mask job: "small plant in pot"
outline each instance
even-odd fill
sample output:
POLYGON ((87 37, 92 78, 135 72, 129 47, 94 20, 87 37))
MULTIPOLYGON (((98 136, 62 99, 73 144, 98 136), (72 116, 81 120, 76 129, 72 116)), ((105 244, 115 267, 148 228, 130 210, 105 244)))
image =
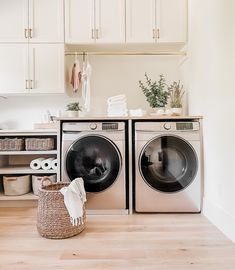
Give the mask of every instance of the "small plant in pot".
POLYGON ((167 103, 169 95, 169 92, 166 90, 167 86, 165 82, 164 74, 163 76, 162 74, 158 77, 160 77, 158 81, 153 81, 149 78, 147 74, 145 72, 145 77, 146 81, 145 85, 142 81, 139 81, 139 86, 146 97, 147 102, 149 103, 150 107, 154 108, 156 114, 158 115, 162 115, 165 111, 165 107, 167 103))
POLYGON ((168 85, 168 89, 170 96, 170 103, 171 111, 173 115, 182 115, 182 104, 183 98, 185 91, 183 91, 183 86, 180 81, 176 82, 174 81, 169 87, 168 85))
POLYGON ((78 117, 78 112, 81 111, 81 106, 80 108, 79 102, 75 102, 67 104, 66 109, 68 117, 78 117))

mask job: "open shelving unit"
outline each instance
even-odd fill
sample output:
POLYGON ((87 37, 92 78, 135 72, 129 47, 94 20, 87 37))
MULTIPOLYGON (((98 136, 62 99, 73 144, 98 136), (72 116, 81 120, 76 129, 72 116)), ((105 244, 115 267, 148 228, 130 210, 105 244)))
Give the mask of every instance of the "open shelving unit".
POLYGON ((34 195, 32 191, 26 194, 14 196, 8 195, 4 195, 3 176, 29 175, 46 175, 57 174, 57 170, 45 170, 41 169, 37 170, 30 169, 30 162, 34 159, 41 157, 47 158, 52 157, 57 158, 57 130, 47 130, 43 129, 41 130, 0 130, 0 139, 7 138, 47 138, 49 137, 54 139, 55 143, 55 149, 51 150, 28 151, 24 149, 20 151, 0 151, 0 207, 9 206, 25 206, 26 204, 35 205, 38 199, 38 196, 34 195))

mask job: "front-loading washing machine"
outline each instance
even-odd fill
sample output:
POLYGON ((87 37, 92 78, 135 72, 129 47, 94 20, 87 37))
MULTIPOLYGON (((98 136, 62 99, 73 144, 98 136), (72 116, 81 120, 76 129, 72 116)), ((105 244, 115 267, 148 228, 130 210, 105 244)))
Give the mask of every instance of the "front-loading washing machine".
POLYGON ((135 201, 135 208, 136 212, 201 212, 201 189, 202 185, 201 168, 201 144, 200 121, 162 121, 160 122, 135 122, 135 201))
POLYGON ((86 209, 91 210, 99 210, 103 213, 112 213, 113 210, 120 210, 120 213, 125 213, 127 210, 126 185, 126 161, 125 157, 126 153, 126 126, 125 122, 63 122, 62 127, 61 167, 61 174, 63 181, 72 181, 78 177, 83 178, 85 188, 87 195, 86 209))

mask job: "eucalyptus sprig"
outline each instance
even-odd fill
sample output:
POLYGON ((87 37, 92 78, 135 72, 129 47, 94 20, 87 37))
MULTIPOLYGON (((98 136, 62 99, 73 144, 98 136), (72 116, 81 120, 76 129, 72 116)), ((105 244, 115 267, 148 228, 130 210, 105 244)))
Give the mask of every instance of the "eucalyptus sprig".
POLYGON ((66 110, 69 111, 81 111, 81 108, 78 102, 75 102, 67 104, 67 105, 66 108, 67 106, 66 110))
POLYGON ((139 86, 143 92, 146 97, 147 102, 149 103, 150 107, 155 108, 159 107, 163 107, 167 104, 168 96, 169 98, 169 93, 166 89, 167 84, 166 86, 164 75, 161 74, 159 77, 160 77, 158 81, 153 81, 149 78, 147 74, 145 72, 145 77, 146 81, 145 85, 140 79, 139 82, 139 86))

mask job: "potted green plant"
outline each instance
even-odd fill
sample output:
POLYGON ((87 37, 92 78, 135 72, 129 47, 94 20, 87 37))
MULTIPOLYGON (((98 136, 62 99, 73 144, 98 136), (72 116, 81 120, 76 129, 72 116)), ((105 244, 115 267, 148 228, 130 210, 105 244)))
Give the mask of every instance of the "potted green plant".
POLYGON ((170 105, 171 111, 173 115, 182 115, 182 104, 183 98, 185 91, 183 91, 183 84, 182 86, 180 81, 177 82, 175 81, 169 86, 168 87, 169 94, 170 100, 170 105))
POLYGON ((78 112, 81 111, 81 106, 80 108, 79 102, 73 102, 68 104, 67 103, 66 109, 68 118, 69 117, 78 117, 78 112))
POLYGON ((155 109, 155 113, 159 115, 164 114, 164 110, 168 100, 169 92, 166 90, 167 86, 165 82, 164 74, 163 76, 161 73, 159 80, 157 81, 153 81, 149 78, 147 74, 145 72, 145 77, 146 81, 145 85, 142 81, 139 81, 139 86, 143 92, 146 97, 146 99, 150 106, 151 107, 155 109))

